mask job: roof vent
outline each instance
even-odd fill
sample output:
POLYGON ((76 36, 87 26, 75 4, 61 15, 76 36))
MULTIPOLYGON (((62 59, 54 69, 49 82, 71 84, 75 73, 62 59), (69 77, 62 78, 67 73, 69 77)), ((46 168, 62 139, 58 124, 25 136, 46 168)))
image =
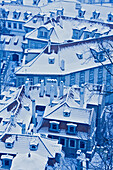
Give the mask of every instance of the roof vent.
POLYGON ((76 54, 78 58, 79 59, 83 59, 83 54, 81 53, 76 53, 76 54))

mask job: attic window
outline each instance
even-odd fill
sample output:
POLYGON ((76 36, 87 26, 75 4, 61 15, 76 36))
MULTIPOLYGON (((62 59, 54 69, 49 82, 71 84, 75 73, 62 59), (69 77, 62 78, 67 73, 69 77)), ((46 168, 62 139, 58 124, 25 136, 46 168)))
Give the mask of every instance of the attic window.
POLYGON ((5 44, 9 44, 11 39, 12 38, 8 37, 5 39, 5 44))
POLYGON ((14 42, 14 45, 17 45, 18 43, 18 38, 16 38, 14 42))
POLYGON ((69 109, 65 109, 67 110, 64 110, 63 114, 65 117, 69 117, 71 112, 69 109))
POLYGON ((37 18, 34 18, 33 21, 33 23, 36 23, 37 22, 37 18))

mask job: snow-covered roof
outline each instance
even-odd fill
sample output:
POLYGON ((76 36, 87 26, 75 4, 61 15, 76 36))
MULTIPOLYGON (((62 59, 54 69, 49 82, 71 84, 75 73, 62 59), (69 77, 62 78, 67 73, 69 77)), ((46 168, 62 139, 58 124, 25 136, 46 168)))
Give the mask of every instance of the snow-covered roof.
MULTIPOLYGON (((38 154, 43 157, 47 158, 49 157, 53 157, 51 158, 55 157, 56 152, 57 153, 61 153, 62 151, 62 145, 58 144, 58 142, 56 139, 55 141, 48 138, 39 137, 41 136, 39 134, 33 135, 35 136, 29 135, 22 135, 16 134, 14 135, 15 137, 15 141, 14 146, 10 149, 5 147, 4 142, 0 142, 0 152, 3 153, 11 154, 15 154, 19 153, 20 154, 32 153, 36 152, 35 153, 37 156, 38 154), (31 151, 29 145, 30 147, 30 142, 34 140, 36 140, 38 143, 38 149, 35 151, 31 151)), ((7 137, 7 134, 6 135, 7 137)))
POLYGON ((21 169, 26 170, 26 169, 30 169, 34 170, 38 169, 42 170, 40 169, 45 169, 45 167, 47 163, 47 161, 48 159, 37 154, 33 153, 27 153, 25 154, 18 154, 14 159, 12 163, 11 170, 13 170, 17 169, 17 170, 21 169))
MULTIPOLYGON (((44 25, 47 29, 47 27, 54 27, 54 29, 51 34, 50 37, 51 42, 56 43, 62 43, 69 40, 74 41, 74 42, 79 41, 84 39, 84 36, 81 36, 80 39, 72 39, 73 34, 73 30, 74 28, 80 30, 83 28, 85 29, 82 31, 87 31, 85 30, 92 32, 92 31, 99 32, 103 35, 106 31, 107 30, 108 30, 110 36, 112 33, 112 31, 109 31, 110 29, 109 27, 98 23, 91 23, 79 20, 66 20, 60 19, 60 22, 56 23, 54 21, 54 26, 53 23, 49 23, 45 25, 44 25)), ((42 40, 41 38, 39 39, 37 35, 38 35, 38 29, 36 28, 39 28, 43 26, 43 25, 40 24, 39 23, 41 22, 38 22, 38 24, 39 25, 34 26, 34 30, 26 34, 26 38, 29 39, 38 40, 36 41, 41 40, 42 40)), ((30 22, 31 23, 27 22, 32 26, 33 29, 33 26, 31 22, 33 21, 31 19, 30 22)), ((81 33, 81 34, 85 34, 83 33, 85 32, 81 33)))
POLYGON ((2 9, 6 9, 10 11, 9 12, 7 20, 13 21, 17 21, 24 22, 25 24, 26 20, 24 18, 24 14, 26 11, 30 11, 32 14, 32 16, 35 15, 40 12, 40 8, 39 8, 35 6, 29 6, 25 5, 23 8, 23 5, 9 4, 11 5, 8 4, 3 5, 5 6, 1 6, 2 9), (21 12, 19 18, 17 19, 13 17, 13 13, 14 11, 21 12))
POLYGON ((91 109, 88 109, 69 107, 66 103, 65 101, 63 104, 59 104, 55 106, 52 108, 49 106, 46 107, 43 117, 45 119, 53 120, 58 121, 72 122, 75 123, 87 124, 89 125, 91 124, 90 120, 91 122, 91 116, 93 113, 91 109), (66 108, 69 108, 70 110, 70 115, 68 116, 64 116, 64 114, 63 113, 66 108))
POLYGON ((5 41, 5 45, 4 43, 3 47, 4 45, 3 49, 4 51, 17 52, 21 52, 21 54, 23 50, 22 49, 22 43, 23 39, 22 36, 15 36, 5 35, 1 35, 2 39, 6 40, 5 41))
MULTIPOLYGON (((37 57, 27 64, 16 71, 16 75, 23 75, 27 74, 28 75, 64 75, 79 71, 86 70, 91 68, 95 68, 101 66, 101 63, 99 62, 94 62, 95 59, 94 58, 91 54, 90 48, 92 47, 98 50, 98 44, 96 43, 87 43, 79 44, 79 43, 70 47, 66 47, 61 49, 61 51, 57 54, 53 53, 51 54, 47 54, 43 53, 38 55, 37 57), (56 59, 55 60, 54 64, 49 64, 48 59, 48 58, 52 56, 56 59), (65 62, 65 67, 63 71, 60 67, 60 66, 62 60, 66 61, 65 62), (76 53, 82 53, 83 55, 83 59, 79 59, 76 55, 76 53)), ((109 61, 106 56, 106 60, 104 61, 103 62, 104 65, 109 64, 110 64, 110 61, 109 61)), ((112 43, 110 40, 109 43, 105 44, 106 48, 110 48, 109 44, 113 44, 112 43)))

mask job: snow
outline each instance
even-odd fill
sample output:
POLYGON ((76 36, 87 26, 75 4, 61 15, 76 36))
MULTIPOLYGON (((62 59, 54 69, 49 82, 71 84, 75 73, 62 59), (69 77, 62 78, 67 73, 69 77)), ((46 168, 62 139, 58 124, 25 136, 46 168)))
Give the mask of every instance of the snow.
POLYGON ((12 165, 11 170, 16 170, 14 169, 18 170, 22 169, 23 170, 30 169, 34 170, 38 169, 42 170, 46 168, 45 167, 47 162, 47 158, 46 158, 34 153, 30 153, 30 157, 28 157, 28 154, 18 154, 14 159, 12 165))
POLYGON ((13 36, 5 35, 1 35, 2 39, 5 39, 6 44, 5 42, 4 47, 4 51, 18 52, 22 52, 23 51, 22 46, 23 37, 21 36, 13 36), (14 44, 16 40, 17 44, 17 45, 14 44))
POLYGON ((12 148, 10 149, 5 147, 5 143, 0 141, 0 152, 2 153, 13 154, 17 154, 17 153, 21 154, 25 154, 30 152, 31 153, 36 153, 34 154, 39 155, 46 158, 51 157, 55 157, 56 152, 57 153, 61 153, 62 146, 59 143, 58 145, 58 141, 54 141, 48 138, 47 139, 45 138, 40 137, 40 136, 41 135, 37 134, 33 136, 27 134, 25 135, 14 134, 16 135, 14 135, 16 139, 14 144, 12 148), (31 151, 29 148, 30 144, 34 139, 34 142, 36 139, 37 143, 39 143, 38 148, 39 149, 35 151, 31 151))
POLYGON ((3 155, 2 154, 1 159, 11 159, 12 161, 13 157, 14 156, 7 155, 3 155))
MULTIPOLYGON (((85 42, 81 44, 79 43, 77 44, 72 47, 68 47, 62 48, 60 52, 57 54, 54 53, 50 54, 45 54, 43 53, 39 55, 33 60, 27 64, 23 67, 16 71, 16 75, 20 74, 22 75, 26 74, 33 75, 63 75, 84 70, 101 66, 101 63, 99 62, 94 62, 94 60, 93 56, 91 56, 90 48, 93 46, 93 48, 97 49, 98 52, 98 44, 96 43, 85 43, 85 42), (53 64, 49 64, 48 59, 48 57, 51 57, 52 55, 55 59, 55 63, 53 64), (65 70, 63 71, 61 70, 60 65, 62 58, 65 62, 65 70), (76 55, 76 53, 82 53, 83 55, 83 59, 80 60, 76 55), (70 52, 71 50, 71 54, 70 52)), ((110 64, 110 61, 109 61, 106 56, 106 60, 102 63, 105 64, 103 65, 110 64)), ((106 44, 106 48, 109 48, 111 47, 107 47, 107 45, 106 44)), ((108 42, 112 44, 112 42, 110 41, 108 42)))
POLYGON ((54 106, 51 110, 51 107, 47 106, 45 110, 44 115, 43 117, 50 120, 60 121, 71 122, 86 124, 90 124, 90 122, 91 110, 89 109, 75 108, 77 107, 72 108, 70 107, 64 102, 63 104, 57 105, 55 108, 54 106), (68 117, 64 116, 63 113, 65 109, 66 109, 69 108, 71 112, 70 111, 70 116, 68 117))
POLYGON ((54 136, 67 138, 72 139, 77 139, 88 140, 88 134, 85 132, 77 132, 76 135, 67 134, 66 131, 67 130, 61 129, 60 129, 59 133, 51 132, 49 131, 48 127, 43 127, 38 131, 40 134, 53 135, 54 136))

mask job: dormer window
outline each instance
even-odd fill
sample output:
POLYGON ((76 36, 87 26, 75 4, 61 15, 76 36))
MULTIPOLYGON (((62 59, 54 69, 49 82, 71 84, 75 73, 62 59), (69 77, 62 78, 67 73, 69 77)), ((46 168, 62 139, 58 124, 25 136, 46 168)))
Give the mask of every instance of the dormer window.
POLYGON ((79 39, 79 30, 73 29, 73 34, 72 38, 75 39, 79 39))
POLYGON ((83 18, 84 18, 85 12, 87 12, 83 9, 79 9, 78 12, 78 17, 83 18))
POLYGON ((65 109, 63 113, 63 114, 65 117, 69 117, 71 112, 69 109, 65 109))
POLYGON ((1 156, 2 164, 2 168, 5 169, 10 169, 13 158, 13 156, 7 155, 3 155, 1 156))
POLYGON ((21 12, 19 11, 14 11, 13 14, 13 18, 15 19, 19 19, 21 12))
POLYGON ((52 57, 52 56, 48 58, 49 64, 54 64, 55 62, 55 57, 52 57))
POLYGON ((98 19, 100 15, 100 12, 95 10, 92 14, 93 15, 91 19, 98 19))
POLYGON ((50 121, 50 126, 49 130, 52 131, 60 132, 59 131, 59 125, 60 123, 56 121, 50 121))
POLYGON ((37 5, 38 3, 38 1, 37 0, 33 0, 33 5, 37 5))
POLYGON ((64 9, 58 9, 57 12, 57 16, 59 16, 63 15, 63 13, 64 9))
POLYGON ((113 13, 109 13, 108 16, 107 22, 108 21, 113 22, 113 13))
POLYGON ((27 12, 27 10, 24 14, 24 19, 27 20, 28 20, 28 19, 31 14, 31 12, 27 12))
POLYGON ((48 33, 49 35, 49 31, 44 27, 40 27, 38 30, 38 38, 42 38, 47 39, 49 38, 48 33))
POLYGON ((75 134, 76 133, 76 129, 77 125, 75 124, 67 124, 67 133, 71 134, 75 134))
MULTIPOLYGON (((94 57, 94 61, 97 62, 102 62, 106 60, 105 55, 105 51, 101 51, 97 52, 96 50, 92 49, 90 49, 93 57, 94 57)), ((107 51, 106 50, 106 52, 107 52, 107 51)), ((108 52, 109 52, 109 51, 108 50, 108 52)))
POLYGON ((15 142, 14 138, 10 137, 7 139, 6 139, 5 143, 5 147, 8 148, 12 148, 14 144, 14 140, 15 142))
POLYGON ((38 141, 34 140, 35 141, 31 141, 30 144, 30 150, 35 151, 38 149, 38 145, 39 145, 38 141))
POLYGON ((10 36, 9 38, 8 36, 5 40, 5 44, 9 44, 11 40, 10 36))
POLYGON ((5 9, 2 9, 2 14, 3 18, 7 18, 9 13, 9 10, 5 9))

